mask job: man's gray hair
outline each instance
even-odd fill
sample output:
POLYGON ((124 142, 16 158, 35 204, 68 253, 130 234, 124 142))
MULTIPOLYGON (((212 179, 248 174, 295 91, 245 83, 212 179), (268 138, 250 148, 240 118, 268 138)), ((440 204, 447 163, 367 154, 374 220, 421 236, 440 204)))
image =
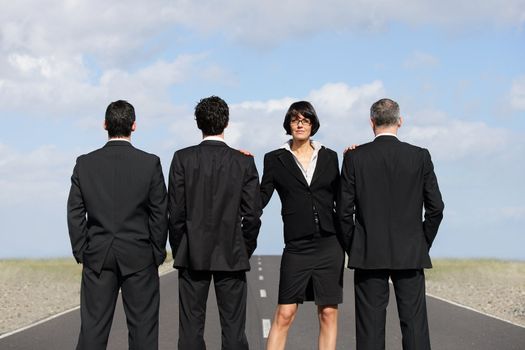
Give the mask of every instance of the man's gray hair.
POLYGON ((370 118, 374 120, 376 126, 388 126, 397 124, 399 120, 400 116, 400 112, 398 103, 390 99, 385 98, 377 101, 371 107, 370 114, 370 118))

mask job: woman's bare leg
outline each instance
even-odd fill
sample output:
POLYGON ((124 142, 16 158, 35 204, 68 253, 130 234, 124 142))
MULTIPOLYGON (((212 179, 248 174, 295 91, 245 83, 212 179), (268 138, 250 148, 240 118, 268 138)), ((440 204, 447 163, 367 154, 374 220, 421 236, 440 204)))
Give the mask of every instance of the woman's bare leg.
POLYGON ((287 335, 290 327, 294 319, 298 309, 298 304, 279 304, 277 307, 272 324, 269 334, 266 349, 269 350, 284 350, 286 345, 287 335))
POLYGON ((319 350, 336 350, 337 331, 338 311, 338 305, 324 305, 322 306, 318 306, 318 314, 320 327, 319 340, 319 350))

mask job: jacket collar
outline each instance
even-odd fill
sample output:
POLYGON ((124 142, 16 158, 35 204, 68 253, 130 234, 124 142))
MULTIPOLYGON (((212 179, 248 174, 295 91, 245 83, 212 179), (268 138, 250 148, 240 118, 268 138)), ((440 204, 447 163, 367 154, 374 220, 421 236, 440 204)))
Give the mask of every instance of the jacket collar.
POLYGON ((202 145, 213 146, 217 146, 228 147, 227 143, 225 141, 213 140, 204 140, 199 144, 202 145))
POLYGON ((108 147, 119 146, 133 147, 133 146, 130 141, 124 140, 110 140, 112 141, 108 141, 104 146, 104 147, 108 147))
POLYGON ((318 156, 316 167, 313 174, 311 182, 312 186, 315 182, 320 176, 328 167, 329 158, 326 150, 323 146, 319 151, 318 156))
POLYGON ((385 135, 377 136, 374 140, 373 142, 400 142, 397 136, 387 134, 385 135))
POLYGON ((291 152, 281 148, 282 152, 279 152, 278 157, 286 169, 300 182, 306 187, 311 187, 324 171, 327 167, 328 159, 327 155, 326 150, 324 146, 319 150, 318 157, 316 167, 314 172, 310 186, 308 184, 301 171, 295 161, 291 152))

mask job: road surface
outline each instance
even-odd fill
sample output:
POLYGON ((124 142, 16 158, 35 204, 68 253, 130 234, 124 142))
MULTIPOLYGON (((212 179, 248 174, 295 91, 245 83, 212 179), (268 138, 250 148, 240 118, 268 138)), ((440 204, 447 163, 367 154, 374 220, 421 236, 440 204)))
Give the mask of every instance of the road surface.
MULTIPOLYGON (((521 350, 525 349, 525 328, 518 326, 427 296, 427 301, 432 349, 437 350, 521 350)), ((280 256, 254 256, 251 261, 252 269, 248 274, 247 334, 251 349, 264 349, 268 327, 274 312, 277 300, 280 256)), ((80 322, 79 309, 61 315, 61 316, 0 339, 0 349, 34 350, 58 350, 75 348, 80 322)), ((161 276, 160 332, 159 350, 176 349, 178 329, 178 306, 177 273, 174 271, 161 276)), ((306 303, 300 306, 296 319, 289 333, 287 349, 300 350, 317 349, 318 324, 315 306, 311 303, 306 303)), ((345 270, 344 302, 340 307, 338 342, 337 349, 355 349, 355 324, 353 298, 353 271, 345 270)), ((220 330, 218 313, 212 286, 209 297, 205 336, 208 350, 220 349, 220 330)), ((124 313, 119 299, 107 349, 114 350, 127 349, 127 332, 124 313)), ((387 315, 386 348, 390 350, 401 350, 401 336, 394 297, 392 293, 387 315)))

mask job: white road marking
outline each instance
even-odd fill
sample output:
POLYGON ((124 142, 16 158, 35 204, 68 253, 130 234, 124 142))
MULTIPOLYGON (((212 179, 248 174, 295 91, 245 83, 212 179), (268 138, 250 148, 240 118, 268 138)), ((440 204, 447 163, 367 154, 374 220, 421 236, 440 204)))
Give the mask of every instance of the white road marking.
POLYGON ((261 271, 262 271, 262 267, 259 267, 258 270, 261 271))
POLYGON ((36 322, 29 325, 4 334, 0 335, 0 339, 7 337, 12 335, 26 330, 41 324, 59 317, 66 314, 74 311, 80 308, 80 306, 77 306, 70 309, 51 316, 36 322))
POLYGON ((265 289, 260 289, 260 297, 262 298, 266 298, 267 296, 267 294, 265 289))
POLYGON ((263 263, 260 261, 258 261, 258 265, 261 265, 263 263))
POLYGON ((264 280, 264 276, 263 275, 259 275, 259 280, 262 280, 260 281, 264 280))
POLYGON ((268 335, 271 327, 271 323, 270 319, 262 319, 263 339, 264 338, 268 338, 268 335))
POLYGON ((481 314, 488 317, 514 325, 525 329, 525 327, 524 326, 505 319, 484 312, 479 310, 477 310, 468 306, 460 304, 450 300, 440 297, 434 295, 426 292, 426 296, 429 297, 448 303, 461 308, 481 314))

